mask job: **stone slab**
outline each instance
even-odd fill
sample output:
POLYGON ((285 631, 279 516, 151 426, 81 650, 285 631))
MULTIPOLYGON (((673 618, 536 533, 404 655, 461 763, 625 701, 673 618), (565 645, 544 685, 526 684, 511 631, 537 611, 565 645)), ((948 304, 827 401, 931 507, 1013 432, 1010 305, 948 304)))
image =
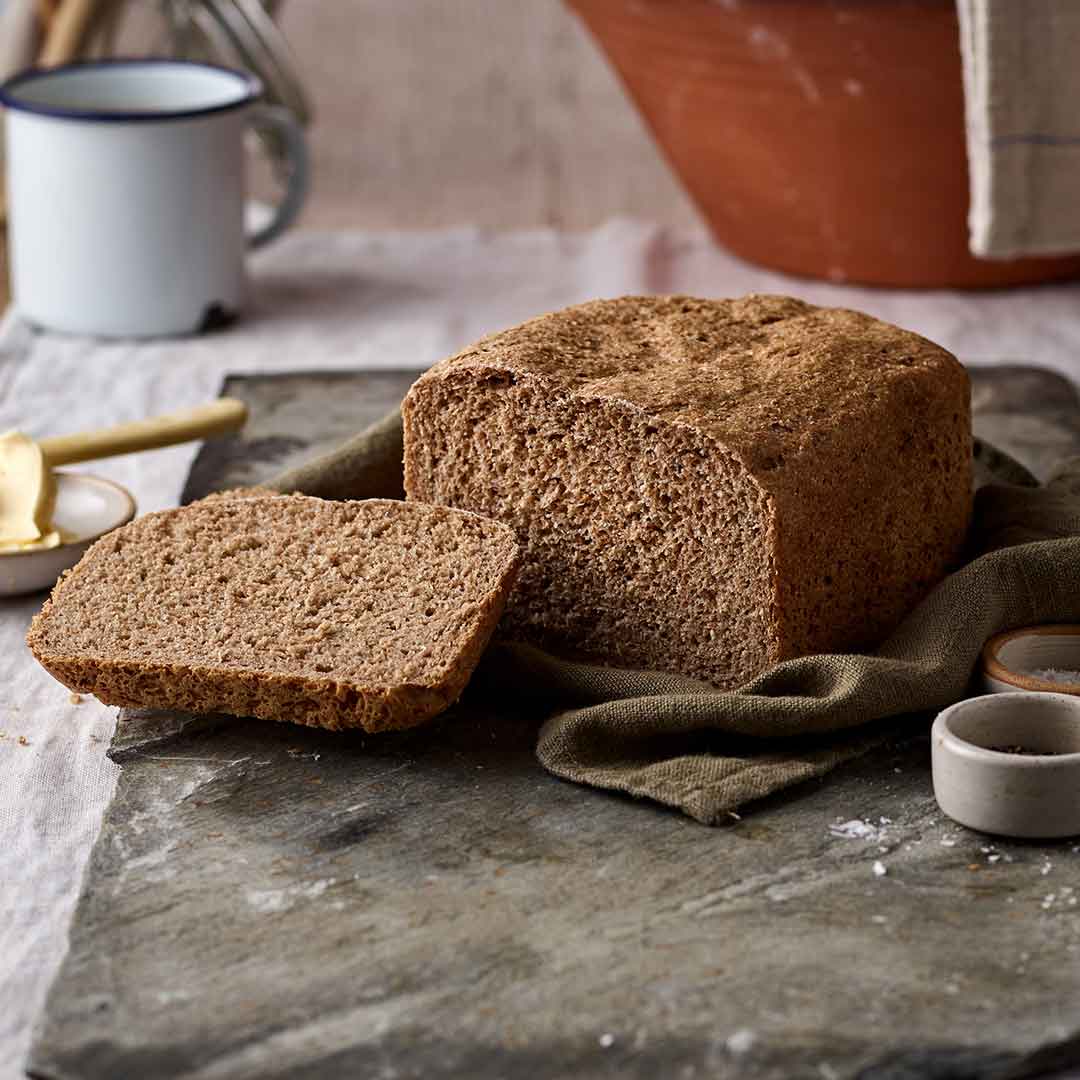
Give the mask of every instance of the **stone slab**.
MULTIPOLYGON (((539 713, 527 699, 492 708, 470 697, 427 730, 383 736, 338 735, 258 721, 126 711, 109 752, 124 768, 88 869, 65 962, 50 994, 30 1060, 32 1075, 51 1078, 460 1077, 478 1078, 635 1077, 859 1078, 1034 1076, 1080 1063, 1080 843, 1034 844, 991 840, 943 820, 930 790, 927 722, 913 718, 911 734, 826 777, 756 805, 726 827, 711 830, 651 804, 564 783, 542 772, 532 753, 539 713)), ((230 447, 206 447, 185 496, 256 481, 354 430, 408 385, 411 373, 244 378, 224 387, 252 405, 252 424, 230 447)), ((976 373, 977 430, 1044 474, 1053 456, 1080 451, 1080 402, 1064 380, 1029 368, 976 373)))

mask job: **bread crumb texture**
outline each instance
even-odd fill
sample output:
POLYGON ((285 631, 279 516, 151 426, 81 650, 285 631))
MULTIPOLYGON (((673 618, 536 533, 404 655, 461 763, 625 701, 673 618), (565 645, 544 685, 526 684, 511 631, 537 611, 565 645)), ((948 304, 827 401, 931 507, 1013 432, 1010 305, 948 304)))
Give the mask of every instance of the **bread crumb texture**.
POLYGON ((971 509, 971 427, 968 374, 950 353, 921 337, 854 311, 819 308, 781 295, 710 301, 678 296, 596 301, 551 314, 491 336, 431 369, 413 386, 404 404, 406 497, 487 514, 513 527, 523 548, 523 564, 499 633, 622 665, 680 671, 725 687, 739 686, 772 662, 804 654, 867 649, 881 641, 959 556, 971 509))
POLYGON ((386 500, 330 502, 298 495, 205 500, 185 508, 150 514, 102 538, 59 582, 30 629, 27 642, 37 659, 73 692, 92 693, 108 704, 249 715, 335 729, 357 727, 371 731, 414 726, 444 710, 459 697, 499 618, 518 563, 518 548, 509 528, 471 513, 386 500))

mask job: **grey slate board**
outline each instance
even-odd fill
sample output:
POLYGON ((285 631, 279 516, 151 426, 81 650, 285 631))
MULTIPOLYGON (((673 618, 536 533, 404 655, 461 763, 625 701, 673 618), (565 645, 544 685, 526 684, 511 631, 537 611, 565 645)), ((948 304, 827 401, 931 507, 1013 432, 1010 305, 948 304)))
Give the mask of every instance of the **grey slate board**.
MULTIPOLYGON (((34 1075, 53 1078, 440 1077, 714 1077, 784 1078, 1019 1077, 1080 1063, 1080 936, 1080 843, 1028 844, 990 840, 944 821, 931 796, 926 718, 912 718, 911 733, 831 775, 755 806, 728 827, 710 830, 656 806, 563 783, 545 774, 532 758, 537 709, 529 700, 502 706, 496 715, 476 692, 428 730, 371 738, 255 721, 142 711, 125 712, 109 752, 124 768, 88 869, 65 962, 50 994, 30 1060, 34 1075), (874 826, 868 837, 836 835, 831 828, 856 819, 874 826)), ((412 377, 403 373, 229 379, 224 390, 249 401, 254 419, 242 438, 205 447, 185 496, 255 481, 348 434, 393 402, 412 377)), ((1044 473, 1052 456, 1080 451, 1080 404, 1068 383, 1045 373, 1016 369, 977 374, 978 431, 1044 473)))
POLYGON ((384 416, 398 405, 420 371, 387 370, 360 373, 334 372, 227 377, 221 395, 239 397, 250 404, 249 419, 241 432, 205 443, 194 462, 180 501, 185 504, 212 491, 251 485, 335 448, 346 438, 384 416))

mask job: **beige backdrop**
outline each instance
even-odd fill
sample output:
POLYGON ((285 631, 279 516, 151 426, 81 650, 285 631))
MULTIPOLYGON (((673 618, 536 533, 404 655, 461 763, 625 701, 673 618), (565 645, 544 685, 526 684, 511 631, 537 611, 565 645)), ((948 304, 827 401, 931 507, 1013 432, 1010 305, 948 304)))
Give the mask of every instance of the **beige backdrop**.
POLYGON ((611 71, 576 18, 557 0, 285 0, 281 22, 296 52, 319 115, 312 131, 317 184, 306 220, 311 224, 422 228, 464 222, 504 228, 548 224, 582 229, 619 214, 683 224, 696 220, 695 211, 665 165, 611 71))

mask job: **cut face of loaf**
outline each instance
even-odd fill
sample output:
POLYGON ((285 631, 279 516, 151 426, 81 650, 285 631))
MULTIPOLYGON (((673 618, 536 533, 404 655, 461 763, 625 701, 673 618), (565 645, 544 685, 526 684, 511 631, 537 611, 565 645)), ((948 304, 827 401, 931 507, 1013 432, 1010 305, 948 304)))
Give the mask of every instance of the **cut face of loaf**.
POLYGON ((523 548, 523 564, 499 634, 620 665, 685 672, 726 688, 739 685, 773 662, 803 654, 864 649, 878 643, 945 573, 962 546, 970 511, 971 443, 968 378, 952 355, 922 338, 852 311, 816 308, 786 297, 756 296, 728 302, 675 297, 599 301, 549 315, 490 337, 430 370, 413 386, 404 404, 406 497, 487 514, 513 527, 523 548))
POLYGON ((99 540, 76 567, 62 578, 28 633, 28 646, 51 674, 74 691, 92 693, 107 704, 232 713, 331 728, 360 727, 369 731, 415 726, 451 705, 462 692, 499 618, 519 562, 512 531, 496 522, 446 508, 383 500, 338 503, 300 496, 212 498, 185 508, 147 515, 99 540))

